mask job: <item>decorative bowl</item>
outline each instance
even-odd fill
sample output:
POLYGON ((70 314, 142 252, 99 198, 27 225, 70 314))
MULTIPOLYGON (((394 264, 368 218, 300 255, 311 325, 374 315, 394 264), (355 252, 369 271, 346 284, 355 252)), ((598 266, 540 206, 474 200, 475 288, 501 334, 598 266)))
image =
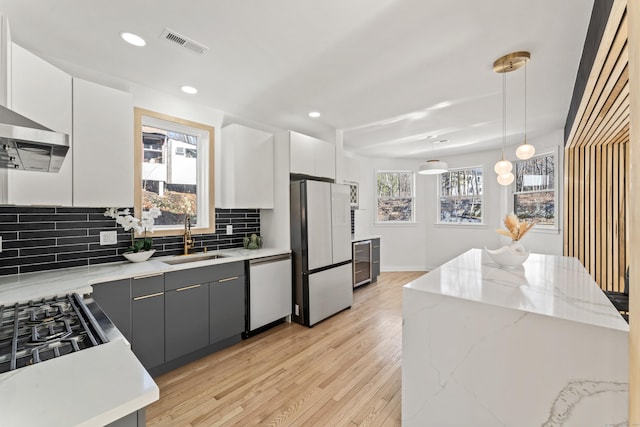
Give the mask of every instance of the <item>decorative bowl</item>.
POLYGON ((492 261, 496 264, 503 267, 518 267, 522 265, 530 255, 530 252, 525 250, 517 241, 515 245, 505 246, 495 250, 491 250, 485 247, 484 249, 492 261))
POLYGON ((147 260, 154 254, 156 250, 155 249, 151 249, 151 250, 135 252, 127 252, 122 254, 125 258, 131 262, 143 262, 147 260))

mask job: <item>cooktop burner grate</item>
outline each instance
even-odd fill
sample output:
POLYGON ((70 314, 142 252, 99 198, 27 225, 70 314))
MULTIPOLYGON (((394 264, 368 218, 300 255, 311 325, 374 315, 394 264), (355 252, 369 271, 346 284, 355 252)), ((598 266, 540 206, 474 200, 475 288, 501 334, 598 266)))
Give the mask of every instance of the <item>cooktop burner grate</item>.
POLYGON ((70 294, 62 297, 56 297, 7 306, 0 306, 0 373, 8 371, 75 352, 101 344, 108 341, 99 325, 78 294, 70 294))

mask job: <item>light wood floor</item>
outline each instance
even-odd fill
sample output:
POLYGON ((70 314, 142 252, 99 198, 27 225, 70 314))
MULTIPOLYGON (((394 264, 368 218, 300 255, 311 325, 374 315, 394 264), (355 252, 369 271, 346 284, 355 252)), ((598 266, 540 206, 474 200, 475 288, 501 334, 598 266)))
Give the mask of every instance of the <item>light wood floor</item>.
POLYGON ((423 272, 383 273, 377 282, 355 289, 353 307, 309 328, 296 324, 282 324, 270 330, 157 378, 161 399, 147 408, 147 426, 356 426, 399 426, 401 413, 401 376, 402 286, 420 276, 423 272))

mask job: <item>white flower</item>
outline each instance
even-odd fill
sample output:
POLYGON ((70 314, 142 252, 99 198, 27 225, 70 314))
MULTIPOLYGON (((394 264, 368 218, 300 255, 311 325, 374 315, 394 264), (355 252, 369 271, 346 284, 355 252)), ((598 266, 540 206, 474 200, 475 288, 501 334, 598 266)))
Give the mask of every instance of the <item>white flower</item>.
POLYGON ((129 231, 130 229, 138 227, 139 225, 140 220, 130 215, 125 215, 127 216, 122 217, 122 221, 121 224, 123 227, 125 231, 129 231))
POLYGON ((141 223, 141 225, 143 229, 143 231, 152 231, 154 223, 154 219, 148 215, 145 215, 145 212, 143 212, 141 223))
POLYGON ((149 210, 149 212, 152 218, 156 218, 162 215, 161 211, 158 207, 154 206, 149 210))
POLYGON ((109 208, 104 212, 104 216, 108 217, 113 218, 115 219, 118 215, 118 212, 116 208, 109 208))
POLYGON ((126 232, 132 230, 139 234, 142 234, 147 232, 153 232, 154 219, 158 217, 162 214, 159 208, 155 207, 155 206, 146 211, 143 210, 141 216, 141 220, 132 216, 130 209, 127 208, 119 211, 115 208, 107 208, 103 215, 115 219, 117 224, 122 226, 126 232))

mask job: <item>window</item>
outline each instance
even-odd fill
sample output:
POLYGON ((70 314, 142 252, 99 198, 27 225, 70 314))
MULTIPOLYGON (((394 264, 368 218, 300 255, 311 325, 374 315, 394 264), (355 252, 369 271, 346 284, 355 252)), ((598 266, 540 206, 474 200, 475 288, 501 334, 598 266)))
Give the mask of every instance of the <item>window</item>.
POLYGON ((407 171, 376 171, 377 189, 377 222, 382 223, 414 223, 414 176, 413 172, 407 171))
POLYGON ((213 139, 214 129, 208 126, 137 108, 134 113, 136 133, 135 166, 135 216, 140 217, 141 210, 156 206, 161 210, 161 216, 155 220, 155 235, 182 235, 186 215, 190 216, 193 233, 213 233, 215 229, 213 199, 213 139))
POLYGON ((514 212, 519 218, 530 221, 534 221, 541 225, 555 226, 555 158, 554 153, 534 157, 530 159, 516 162, 515 167, 514 212))
POLYGON ((439 182, 439 223, 446 224, 479 224, 483 223, 483 171, 481 167, 475 167, 463 169, 451 170, 441 175, 439 182))

